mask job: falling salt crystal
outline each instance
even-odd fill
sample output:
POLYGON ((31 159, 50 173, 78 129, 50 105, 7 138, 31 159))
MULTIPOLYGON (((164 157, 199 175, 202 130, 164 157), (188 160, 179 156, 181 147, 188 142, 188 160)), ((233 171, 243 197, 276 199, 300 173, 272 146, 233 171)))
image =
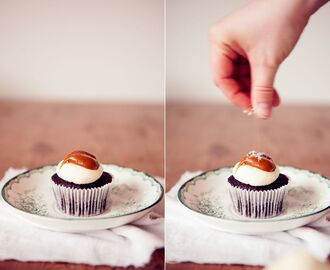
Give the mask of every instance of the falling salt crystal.
POLYGON ((254 110, 251 108, 252 109, 247 109, 243 110, 243 113, 247 115, 248 116, 250 116, 254 114, 254 110))

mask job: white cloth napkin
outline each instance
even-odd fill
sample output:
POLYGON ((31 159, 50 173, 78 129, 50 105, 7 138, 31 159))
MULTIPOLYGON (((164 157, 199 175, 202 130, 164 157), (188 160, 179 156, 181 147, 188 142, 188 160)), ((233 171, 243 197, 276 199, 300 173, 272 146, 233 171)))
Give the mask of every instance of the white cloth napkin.
MULTIPOLYGON (((0 210, 0 260, 13 259, 23 261, 48 261, 53 262, 57 261, 75 263, 84 263, 92 265, 103 265, 120 266, 125 267, 130 265, 138 267, 148 263, 154 250, 164 246, 163 237, 164 226, 162 217, 155 219, 155 213, 151 213, 132 224, 111 229, 92 232, 75 234, 69 233, 62 233, 40 229, 8 213, 1 205, 0 210)), ((1 186, 12 177, 24 171, 24 169, 9 169, 0 183, 1 186)))
POLYGON ((297 250, 305 250, 320 260, 324 261, 330 253, 330 223, 326 216, 315 222, 306 226, 283 232, 271 233, 258 236, 249 236, 223 232, 213 228, 202 222, 182 207, 176 197, 177 192, 179 188, 184 182, 200 173, 201 172, 187 172, 181 176, 177 184, 167 193, 166 198, 165 216, 166 240, 166 262, 181 262, 188 261, 198 263, 244 264, 249 265, 267 265, 276 259, 290 252, 297 250))

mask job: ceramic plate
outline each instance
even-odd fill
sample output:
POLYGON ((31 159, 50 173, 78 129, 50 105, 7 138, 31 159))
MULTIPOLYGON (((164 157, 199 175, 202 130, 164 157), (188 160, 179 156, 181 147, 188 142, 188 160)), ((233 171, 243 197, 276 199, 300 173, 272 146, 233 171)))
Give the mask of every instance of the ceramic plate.
POLYGON ((140 218, 149 212, 161 199, 163 195, 163 189, 160 183, 154 178, 142 172, 129 168, 108 164, 103 164, 104 171, 109 172, 113 177, 107 210, 103 213, 99 215, 90 217, 74 217, 62 213, 56 208, 51 186, 51 177, 55 172, 55 166, 53 165, 30 170, 19 175, 8 181, 3 187, 1 191, 1 196, 7 209, 18 216, 40 227, 52 230, 66 232, 80 232, 96 230, 115 227, 132 222, 140 218))
POLYGON ((298 227, 307 224, 316 220, 326 213, 330 206, 330 180, 318 174, 305 170, 289 167, 280 167, 280 171, 288 176, 290 180, 283 213, 276 217, 265 219, 254 219, 242 217, 234 213, 227 188, 227 179, 232 173, 232 168, 228 167, 205 172, 193 178, 182 185, 178 192, 178 197, 181 203, 194 214, 209 224, 221 230, 231 232, 246 234, 260 234, 286 230, 298 227))

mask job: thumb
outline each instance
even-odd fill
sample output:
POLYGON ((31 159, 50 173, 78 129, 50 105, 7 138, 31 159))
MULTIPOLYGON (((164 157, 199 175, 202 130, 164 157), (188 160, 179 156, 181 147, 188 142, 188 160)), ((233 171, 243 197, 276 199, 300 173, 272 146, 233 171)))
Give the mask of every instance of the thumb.
POLYGON ((258 118, 263 118, 265 119, 270 117, 272 112, 274 95, 274 90, 273 85, 275 77, 278 67, 256 64, 258 65, 252 65, 251 70, 252 68, 252 82, 251 99, 253 108, 255 113, 258 118))

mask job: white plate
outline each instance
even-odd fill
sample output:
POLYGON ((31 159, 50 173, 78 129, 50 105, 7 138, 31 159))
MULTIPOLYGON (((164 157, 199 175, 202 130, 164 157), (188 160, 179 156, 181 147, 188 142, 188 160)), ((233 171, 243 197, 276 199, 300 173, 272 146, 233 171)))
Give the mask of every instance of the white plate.
POLYGON ((3 187, 1 191, 1 197, 7 209, 14 214, 37 226, 51 230, 66 232, 80 232, 97 230, 115 227, 135 221, 148 213, 161 199, 163 195, 163 187, 156 179, 142 172, 129 168, 122 167, 117 165, 103 164, 104 171, 108 172, 114 177, 109 195, 109 203, 106 211, 100 215, 89 217, 74 217, 62 213, 55 207, 55 201, 51 187, 51 177, 55 172, 55 166, 52 165, 30 170, 19 175, 8 181, 3 187))
POLYGON ((330 180, 318 174, 305 170, 289 167, 280 167, 281 173, 286 174, 290 179, 283 213, 276 217, 265 219, 257 219, 245 218, 234 213, 233 209, 227 188, 227 179, 232 173, 232 167, 227 167, 205 172, 191 179, 182 185, 178 192, 179 201, 194 214, 210 225, 223 231, 245 234, 260 234, 286 230, 298 227, 307 224, 316 220, 329 211, 330 203, 330 180))

